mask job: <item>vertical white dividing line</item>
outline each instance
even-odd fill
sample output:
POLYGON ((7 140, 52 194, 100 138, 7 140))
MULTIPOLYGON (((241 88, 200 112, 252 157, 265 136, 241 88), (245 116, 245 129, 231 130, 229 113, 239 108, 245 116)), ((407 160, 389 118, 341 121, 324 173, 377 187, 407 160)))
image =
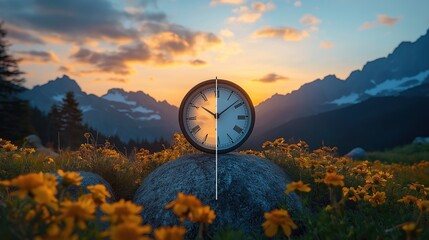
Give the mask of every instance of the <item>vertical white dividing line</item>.
POLYGON ((215 113, 216 115, 215 122, 216 120, 215 133, 216 144, 215 149, 215 169, 216 167, 215 174, 215 200, 219 199, 218 198, 218 134, 217 136, 218 128, 218 120, 217 116, 218 112, 218 93, 219 95, 218 88, 218 84, 217 77, 216 75, 215 84, 215 107, 215 113))

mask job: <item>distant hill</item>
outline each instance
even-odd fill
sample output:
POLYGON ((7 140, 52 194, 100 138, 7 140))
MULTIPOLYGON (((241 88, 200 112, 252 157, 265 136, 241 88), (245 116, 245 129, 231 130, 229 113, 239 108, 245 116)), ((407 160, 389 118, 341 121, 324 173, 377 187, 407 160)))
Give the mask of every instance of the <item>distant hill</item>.
POLYGON ((101 97, 83 92, 75 80, 70 79, 67 75, 65 75, 40 86, 36 86, 32 89, 19 94, 20 98, 28 100, 30 104, 45 113, 49 112, 52 105, 60 103, 64 97, 66 92, 73 91, 83 113, 83 121, 91 127, 107 136, 118 135, 122 141, 127 142, 131 139, 152 141, 159 138, 170 139, 173 133, 179 131, 178 120, 177 122, 178 108, 165 101, 157 101, 152 97, 142 91, 134 92, 127 92, 121 89, 110 89, 106 94, 101 97))
POLYGON ((328 112, 318 114, 313 116, 295 119, 287 123, 283 124, 264 133, 264 136, 268 141, 280 137, 284 137, 285 139, 304 140, 313 148, 317 148, 323 145, 339 147, 340 153, 345 153, 358 146, 370 151, 383 149, 411 143, 416 136, 429 136, 429 97, 407 97, 400 96, 396 97, 377 97, 371 98, 361 103, 328 112))

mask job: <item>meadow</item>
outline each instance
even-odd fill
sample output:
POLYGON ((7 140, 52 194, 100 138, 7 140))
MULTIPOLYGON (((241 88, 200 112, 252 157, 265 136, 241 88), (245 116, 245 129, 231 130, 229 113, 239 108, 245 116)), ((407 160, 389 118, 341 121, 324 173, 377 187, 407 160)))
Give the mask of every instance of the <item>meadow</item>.
MULTIPOLYGON (((262 151, 246 150, 242 154, 253 154, 272 161, 285 170, 293 181, 285 187, 284 195, 295 192, 300 196, 305 207, 304 213, 298 216, 290 215, 283 205, 264 214, 266 221, 261 225, 261 229, 250 235, 237 230, 223 229, 213 236, 207 236, 203 230, 216 219, 216 212, 194 196, 178 193, 177 199, 167 205, 165 211, 173 211, 180 220, 188 220, 200 226, 198 238, 203 239, 370 239, 429 239, 429 172, 428 145, 408 146, 387 152, 369 153, 369 161, 359 161, 339 156, 336 148, 324 147, 311 151, 306 142, 287 143, 282 138, 265 142, 262 151), (403 160, 411 155, 411 161, 403 160)), ((165 239, 182 239, 186 232, 184 226, 174 226, 152 229, 138 214, 145 209, 132 203, 133 194, 146 176, 159 166, 186 154, 197 153, 182 136, 176 133, 172 147, 153 153, 143 149, 135 150, 130 153, 122 153, 108 142, 100 144, 89 134, 85 134, 86 142, 76 151, 61 151, 56 158, 37 153, 31 146, 18 147, 6 140, 0 139, 0 235, 5 239, 165 239), (70 185, 80 186, 82 178, 76 171, 87 171, 97 173, 109 182, 118 201, 109 203, 106 199, 111 196, 103 185, 90 186, 75 199, 63 192, 70 185), (96 216, 101 213, 102 224, 107 224, 107 228, 102 228, 96 216), (61 180, 57 182, 57 175, 62 176, 61 180)))

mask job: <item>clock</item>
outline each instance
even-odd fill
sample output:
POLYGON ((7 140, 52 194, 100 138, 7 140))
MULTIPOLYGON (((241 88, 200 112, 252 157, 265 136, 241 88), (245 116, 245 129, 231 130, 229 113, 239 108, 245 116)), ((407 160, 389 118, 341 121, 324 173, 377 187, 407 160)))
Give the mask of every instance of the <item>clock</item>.
POLYGON ((187 140, 197 149, 209 153, 226 153, 236 149, 245 142, 250 135, 253 129, 255 121, 255 113, 253 104, 249 96, 241 87, 234 83, 226 80, 216 79, 212 79, 203 82, 192 88, 186 95, 182 101, 179 111, 179 124, 182 132, 187 140))

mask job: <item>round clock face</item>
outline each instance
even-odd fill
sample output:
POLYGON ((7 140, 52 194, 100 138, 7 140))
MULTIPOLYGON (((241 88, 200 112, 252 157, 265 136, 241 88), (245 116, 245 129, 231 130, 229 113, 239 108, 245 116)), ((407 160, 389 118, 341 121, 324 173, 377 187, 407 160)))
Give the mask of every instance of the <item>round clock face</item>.
POLYGON ((239 147, 250 135, 253 129, 255 118, 255 114, 253 105, 247 93, 239 86, 229 81, 217 79, 213 79, 200 83, 190 90, 182 101, 179 111, 179 122, 182 132, 187 139, 193 146, 202 151, 210 153, 227 153, 239 147))

